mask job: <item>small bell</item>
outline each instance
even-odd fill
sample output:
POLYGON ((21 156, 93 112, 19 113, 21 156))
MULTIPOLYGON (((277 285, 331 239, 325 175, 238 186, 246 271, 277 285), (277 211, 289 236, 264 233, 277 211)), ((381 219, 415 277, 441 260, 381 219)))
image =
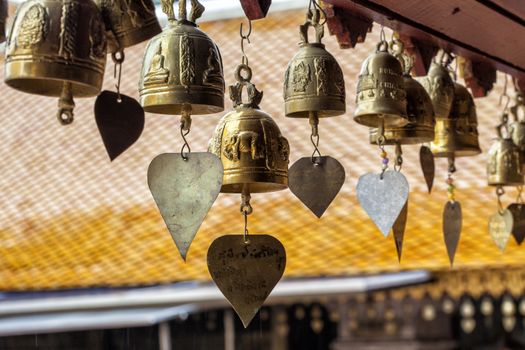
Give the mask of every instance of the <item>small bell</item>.
MULTIPOLYGON (((403 78, 405 87, 407 102, 407 114, 409 123, 402 127, 387 127, 384 129, 385 145, 404 144, 419 144, 429 142, 434 139, 434 130, 435 122, 432 101, 423 86, 410 75, 412 67, 412 59, 405 55, 404 73, 403 78)), ((372 128, 370 131, 370 143, 376 144, 380 135, 377 128, 372 128)))
POLYGON ((108 51, 114 53, 118 51, 150 39, 161 32, 161 28, 158 22, 155 12, 155 6, 151 0, 96 0, 97 5, 100 7, 108 35, 108 51))
POLYGON ((6 47, 5 83, 13 88, 28 93, 47 96, 60 97, 58 118, 62 124, 70 124, 73 120, 74 97, 88 97, 97 95, 101 90, 106 61, 106 43, 105 30, 100 12, 93 0, 28 0, 20 5, 15 16, 6 47))
POLYGON ((236 74, 237 84, 230 87, 230 96, 234 105, 234 110, 223 117, 220 121, 209 144, 209 151, 221 158, 224 168, 224 175, 221 193, 258 193, 282 190, 288 188, 288 167, 290 151, 289 144, 286 138, 282 136, 278 126, 271 117, 258 107, 264 93, 258 91, 250 81, 252 74, 250 67, 243 64, 237 67, 236 74), (248 103, 242 102, 242 88, 247 88, 248 98, 248 103))
POLYGON ((285 113, 287 117, 296 118, 309 118, 312 112, 316 113, 319 118, 342 115, 346 112, 345 95, 345 85, 342 71, 336 60, 325 48, 321 41, 324 35, 324 27, 320 23, 320 10, 309 11, 306 22, 300 26, 301 43, 299 51, 289 63, 285 74, 284 87, 285 113), (308 37, 308 27, 314 27, 316 34, 316 42, 310 43, 308 37))
POLYGON ((407 102, 402 68, 401 64, 397 58, 388 52, 388 43, 382 40, 377 46, 377 51, 366 59, 362 66, 357 87, 356 102, 356 109, 354 115, 354 120, 358 123, 370 127, 379 127, 381 123, 386 127, 399 127, 408 124, 407 111, 407 102))
POLYGON ((507 117, 505 114, 504 118, 504 122, 497 127, 498 138, 493 144, 489 150, 487 168, 488 184, 491 186, 520 186, 524 184, 524 180, 520 158, 519 148, 515 145, 510 136, 503 137, 501 128, 506 125, 507 117))
POLYGON ((8 1, 6 0, 0 0, 0 43, 2 43, 6 41, 6 33, 5 29, 8 12, 8 1))
POLYGON ((520 154, 522 162, 522 166, 525 166, 525 97, 521 91, 516 91, 516 95, 514 97, 514 102, 512 107, 510 107, 510 113, 513 118, 513 120, 510 125, 510 131, 511 137, 514 143, 520 150, 520 154))
POLYGON ((426 90, 431 99, 436 120, 448 119, 451 111, 454 97, 454 83, 447 68, 441 64, 434 62, 432 62, 427 76, 416 78, 426 90))
POLYGON ((154 37, 149 43, 145 53, 139 85, 140 102, 146 112, 165 114, 175 114, 180 115, 184 109, 189 109, 191 114, 209 114, 224 111, 224 83, 222 59, 218 48, 212 40, 203 32, 197 28, 195 22, 202 14, 205 8, 196 0, 191 0, 192 8, 188 21, 186 11, 186 0, 179 1, 179 20, 175 18, 172 0, 162 0, 162 8, 168 16, 168 23, 161 34, 154 37))
POLYGON ((473 98, 467 88, 457 83, 454 83, 454 97, 451 111, 448 118, 436 118, 435 140, 431 144, 431 149, 435 157, 457 157, 474 156, 481 153, 478 138, 476 109, 473 98))

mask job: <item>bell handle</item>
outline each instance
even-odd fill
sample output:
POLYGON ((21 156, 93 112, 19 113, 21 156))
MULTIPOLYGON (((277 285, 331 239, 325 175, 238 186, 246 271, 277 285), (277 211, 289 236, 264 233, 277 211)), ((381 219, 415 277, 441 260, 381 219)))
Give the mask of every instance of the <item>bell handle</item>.
POLYGON ((324 25, 320 23, 321 12, 318 8, 314 10, 309 10, 306 20, 304 24, 300 26, 300 31, 301 43, 305 44, 309 43, 308 33, 308 29, 312 26, 315 30, 316 34, 316 43, 321 44, 324 36, 324 25))
POLYGON ((161 6, 162 10, 167 16, 169 21, 173 21, 176 20, 174 9, 174 1, 176 0, 161 0, 161 6))
POLYGON ((201 17, 205 10, 205 7, 198 1, 200 0, 190 0, 191 2, 191 7, 189 15, 189 19, 188 20, 187 9, 187 0, 179 0, 179 19, 184 21, 189 20, 190 22, 195 23, 197 19, 201 17))
POLYGON ((248 65, 244 64, 240 64, 237 68, 235 72, 235 77, 238 82, 234 85, 229 87, 230 93, 230 98, 233 102, 235 107, 240 106, 240 105, 254 108, 258 108, 263 96, 262 92, 258 91, 253 83, 251 83, 252 74, 252 70, 248 65), (242 100, 242 93, 244 86, 247 90, 248 102, 244 103, 242 100))

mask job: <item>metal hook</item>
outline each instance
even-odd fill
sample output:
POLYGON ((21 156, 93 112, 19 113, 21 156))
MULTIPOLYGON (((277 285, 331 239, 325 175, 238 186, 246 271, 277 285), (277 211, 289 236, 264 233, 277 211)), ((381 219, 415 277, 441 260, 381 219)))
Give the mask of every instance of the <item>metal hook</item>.
POLYGON ((242 56, 243 54, 242 60, 242 64, 248 65, 248 58, 245 52, 244 43, 246 40, 248 44, 252 43, 250 42, 250 38, 252 31, 252 23, 250 19, 248 22, 249 27, 247 35, 243 33, 243 24, 241 21, 240 28, 241 46, 242 56))

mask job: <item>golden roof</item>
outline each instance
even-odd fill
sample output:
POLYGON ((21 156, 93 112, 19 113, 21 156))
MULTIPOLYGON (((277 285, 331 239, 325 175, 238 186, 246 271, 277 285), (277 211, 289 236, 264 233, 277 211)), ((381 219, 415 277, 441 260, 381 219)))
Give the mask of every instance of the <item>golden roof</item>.
MULTIPOLYGON (((0 181, 2 208, 0 212, 0 290, 32 290, 82 287, 147 285, 188 280, 210 280, 206 265, 206 252, 213 239, 224 234, 241 232, 244 224, 239 211, 239 196, 220 195, 190 249, 187 264, 183 263, 147 188, 146 171, 149 163, 158 153, 179 151, 182 141, 178 133, 179 118, 175 116, 147 115, 144 133, 138 143, 113 163, 109 161, 97 130, 93 114, 94 99, 77 100, 76 121, 71 127, 61 127, 55 117, 57 100, 27 95, 5 87, 0 105, 2 111, 0 181)), ((250 232, 269 233, 280 239, 287 249, 287 277, 347 275, 422 268, 448 272, 449 266, 441 231, 441 212, 446 199, 446 160, 438 160, 435 190, 432 195, 427 195, 418 160, 418 147, 405 147, 403 171, 411 184, 409 211, 402 264, 398 264, 393 237, 384 239, 358 204, 354 193, 357 178, 365 172, 380 170, 380 161, 378 148, 368 143, 368 130, 352 121, 356 78, 362 61, 374 50, 379 32, 375 31, 354 50, 339 50, 334 37, 325 38, 326 47, 338 58, 346 77, 348 110, 345 116, 322 120, 320 127, 322 153, 340 159, 346 170, 347 179, 342 191, 322 219, 318 220, 288 191, 253 196, 254 213, 250 219, 250 232)), ((311 154, 308 120, 284 118, 282 83, 287 63, 298 49, 298 26, 305 20, 302 12, 282 12, 253 23, 252 44, 246 48, 254 73, 253 80, 265 95, 261 107, 275 118, 291 145, 292 161, 311 154)), ((525 250, 511 240, 504 254, 499 251, 488 235, 487 219, 496 209, 496 198, 492 189, 486 187, 484 154, 477 157, 457 160, 457 198, 463 205, 464 225, 454 269, 480 269, 486 267, 520 266, 525 259, 525 250)), ((233 72, 240 59, 239 19, 203 24, 202 28, 216 41, 222 52, 227 83, 233 83, 233 72)), ((489 97, 477 100, 481 146, 488 149, 501 108, 497 104, 502 84, 498 84, 489 97)), ((122 92, 138 99, 137 82, 145 44, 126 50, 122 92)), ((204 150, 220 115, 195 116, 189 139, 194 151, 204 150)), ((108 61, 105 88, 114 90, 113 65, 108 61)), ((511 190, 504 198, 507 204, 514 199, 515 193, 511 190)))

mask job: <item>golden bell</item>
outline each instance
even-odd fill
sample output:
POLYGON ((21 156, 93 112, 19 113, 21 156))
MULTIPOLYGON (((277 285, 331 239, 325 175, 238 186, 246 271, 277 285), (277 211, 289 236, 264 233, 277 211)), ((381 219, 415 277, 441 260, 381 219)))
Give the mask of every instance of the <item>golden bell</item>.
MULTIPOLYGON (((385 144, 389 145, 398 144, 419 144, 432 141, 434 138, 434 132, 435 122, 432 102, 428 94, 421 84, 414 79, 406 72, 404 78, 405 89, 407 97, 407 114, 409 122, 407 125, 400 127, 386 127, 384 130, 385 144)), ((377 144, 379 136, 377 128, 370 128, 370 143, 377 144)))
POLYGON ((472 96, 466 87, 454 82, 454 97, 451 111, 448 118, 436 118, 435 138, 431 145, 431 149, 435 157, 458 157, 473 156, 481 153, 478 138, 476 108, 472 96))
POLYGON ((388 44, 383 41, 378 44, 376 53, 368 57, 363 64, 359 76, 356 98, 356 109, 354 115, 354 120, 360 124, 371 127, 377 127, 382 124, 386 127, 397 127, 406 125, 408 123, 406 107, 407 103, 402 68, 401 64, 397 58, 388 52, 388 44))
POLYGON ((246 65, 240 65, 237 69, 236 74, 237 84, 230 87, 230 97, 234 104, 234 110, 225 115, 220 121, 209 143, 209 152, 213 153, 221 159, 224 169, 223 185, 220 192, 227 193, 256 193, 282 190, 288 188, 288 169, 290 150, 288 141, 281 133, 278 126, 268 114, 259 109, 259 104, 263 96, 250 81, 251 77, 251 69, 246 65), (249 103, 242 103, 242 88, 247 88, 249 103))
POLYGON ((108 48, 109 52, 114 53, 123 49, 150 39, 161 32, 161 28, 158 22, 155 12, 155 6, 151 0, 96 0, 97 5, 100 7, 105 24, 108 36, 108 48))
POLYGON ((450 74, 447 68, 433 61, 428 72, 427 76, 416 78, 426 90, 431 99, 436 120, 445 119, 449 117, 454 99, 454 83, 450 74))
POLYGON ((175 18, 172 5, 169 0, 163 0, 163 8, 168 15, 168 23, 161 34, 154 37, 148 44, 144 58, 139 86, 140 102, 146 112, 164 114, 180 114, 184 106, 191 106, 191 114, 209 114, 224 111, 224 82, 222 60, 218 47, 205 33, 198 29, 195 20, 200 17, 204 9, 196 0, 192 0, 192 10, 190 14, 190 20, 186 20, 186 0, 179 1, 179 11, 181 15, 178 21, 175 18))
POLYGON ((495 141, 489 150, 487 168, 488 184, 492 186, 520 186, 524 184, 524 180, 519 149, 514 143, 510 137, 502 137, 501 128, 501 124, 497 129, 499 138, 495 141))
POLYGON ((6 47, 5 84, 23 92, 56 97, 60 96, 58 117, 62 123, 67 124, 73 120, 74 97, 87 97, 97 95, 101 89, 106 61, 106 43, 105 30, 100 12, 93 0, 28 0, 20 5, 15 16, 6 47))
POLYGON ((345 85, 342 71, 338 63, 321 42, 324 32, 323 26, 319 22, 320 10, 309 11, 306 22, 300 26, 301 43, 299 51, 289 63, 285 74, 284 85, 285 116, 295 118, 309 118, 311 112, 316 112, 318 117, 329 117, 344 114, 346 110, 345 95, 345 85), (315 28, 316 34, 316 42, 310 43, 308 37, 309 26, 315 28))
POLYGON ((0 43, 2 43, 6 41, 6 34, 5 29, 8 12, 8 4, 7 0, 0 0, 0 43))
POLYGON ((525 98, 522 92, 517 92, 514 98, 514 104, 510 109, 510 113, 513 119, 510 125, 510 132, 512 139, 515 144, 519 148, 522 153, 525 152, 525 98))

